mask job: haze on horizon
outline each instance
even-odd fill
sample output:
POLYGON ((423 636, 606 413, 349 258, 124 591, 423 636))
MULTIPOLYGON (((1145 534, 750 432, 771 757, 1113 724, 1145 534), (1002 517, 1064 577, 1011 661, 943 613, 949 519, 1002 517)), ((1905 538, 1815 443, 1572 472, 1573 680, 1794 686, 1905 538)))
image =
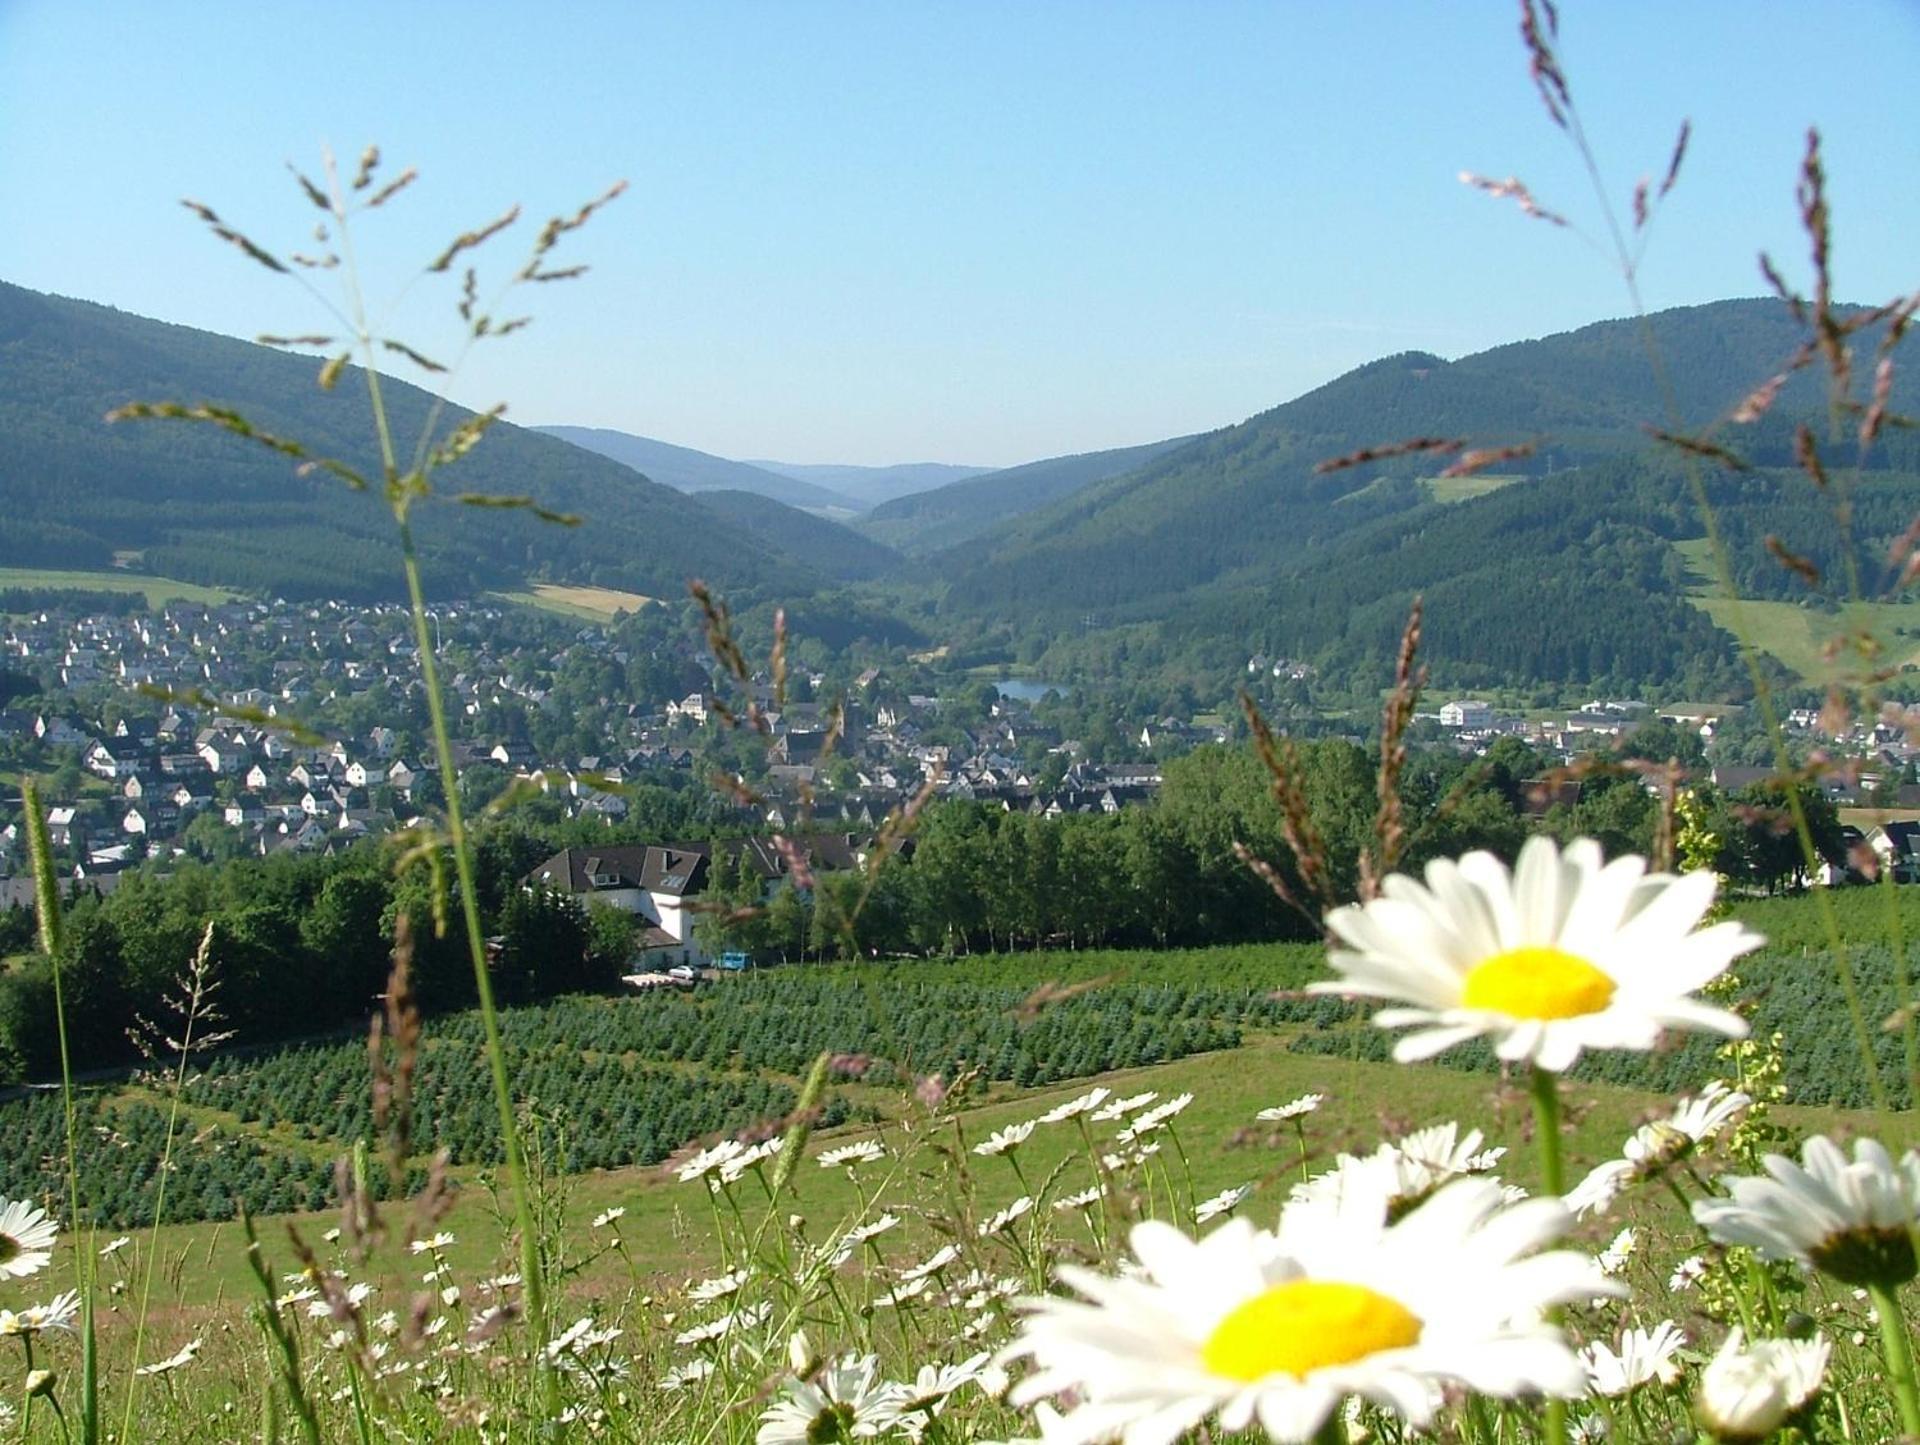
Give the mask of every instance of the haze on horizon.
MULTIPOLYGON (((1627 312, 1578 156, 1541 113, 1507 5, 1346 7, 953 4, 882 13, 858 6, 584 7, 554 19, 527 6, 335 7, 316 17, 214 0, 181 17, 127 0, 83 7, 17 0, 0 11, 0 192, 15 223, 0 229, 0 279, 233 335, 312 330, 326 318, 307 297, 211 240, 176 201, 195 195, 271 246, 296 246, 314 220, 283 169, 378 140, 391 166, 418 165, 422 184, 361 234, 377 296, 398 296, 395 329, 430 350, 452 296, 407 278, 451 236, 520 199, 535 223, 626 177, 632 190, 567 252, 589 277, 523 297, 538 320, 524 338, 482 353, 446 389, 471 406, 508 398, 515 421, 611 427, 725 455, 810 463, 1002 465, 1207 430, 1273 406, 1378 355, 1419 348, 1451 357, 1627 312), (1577 230, 1547 228, 1458 183, 1459 170, 1521 178, 1577 230)), ((1649 308, 1759 293, 1758 251, 1806 272, 1792 189, 1808 123, 1826 136, 1841 297, 1874 302, 1911 288, 1920 105, 1909 83, 1920 9, 1890 0, 1840 8, 1714 3, 1681 8, 1564 3, 1560 49, 1617 204, 1666 161, 1679 120, 1691 116, 1694 138, 1680 186, 1658 221, 1641 279, 1649 308)), ((525 243, 506 239, 490 262, 505 270, 525 243)))

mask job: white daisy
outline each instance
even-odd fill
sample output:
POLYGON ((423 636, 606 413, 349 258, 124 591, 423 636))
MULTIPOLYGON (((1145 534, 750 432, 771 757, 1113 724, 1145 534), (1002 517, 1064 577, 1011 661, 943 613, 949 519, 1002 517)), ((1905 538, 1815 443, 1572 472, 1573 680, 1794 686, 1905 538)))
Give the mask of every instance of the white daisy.
POLYGON ((919 1264, 901 1271, 900 1278, 904 1280, 916 1280, 935 1275, 960 1259, 960 1250, 952 1244, 944 1244, 927 1259, 919 1264))
POLYGON ((1034 1202, 1031 1197, 1022 1195, 978 1227, 978 1234, 984 1238, 1001 1233, 1033 1209, 1034 1202))
POLYGON ((1399 1061, 1424 1059, 1471 1038, 1490 1036, 1498 1058, 1562 1072, 1587 1048, 1651 1049, 1665 1028, 1703 1029, 1743 1038, 1746 1022, 1690 995, 1764 940, 1732 920, 1694 931, 1713 899, 1717 877, 1705 870, 1681 876, 1647 873, 1645 859, 1629 855, 1605 864, 1598 843, 1578 839, 1562 853, 1553 839, 1537 834, 1524 845, 1513 873, 1491 852, 1429 863, 1424 885, 1400 874, 1385 879, 1382 898, 1330 912, 1326 927, 1346 947, 1330 949, 1327 961, 1342 977, 1310 986, 1310 991, 1396 1000, 1403 1006, 1378 1010, 1373 1021, 1384 1028, 1416 1027, 1393 1051, 1399 1061))
POLYGON ((626 1211, 625 1206, 613 1206, 597 1215, 592 1222, 592 1228, 596 1230, 603 1229, 613 1224, 623 1217, 626 1211))
POLYGON ((1563 1234, 1571 1220, 1557 1200, 1535 1199, 1507 1207, 1491 1180, 1463 1180, 1450 1185, 1393 1225, 1364 1201, 1291 1204, 1272 1235, 1236 1218, 1197 1242, 1162 1222, 1141 1223, 1130 1236, 1143 1276, 1110 1278, 1073 1266, 1061 1266, 1060 1278, 1090 1302, 1051 1297, 1020 1301, 1027 1318, 1005 1358, 1030 1358, 1037 1369, 1013 1391, 1014 1404, 1070 1394, 1077 1403, 1065 1422, 1078 1440, 1119 1439, 1129 1445, 1167 1442, 1214 1414, 1228 1433, 1258 1422, 1275 1441, 1308 1441, 1345 1397, 1358 1395, 1423 1427, 1451 1384, 1503 1399, 1534 1392, 1572 1399, 1586 1389, 1586 1370, 1545 1314, 1557 1305, 1617 1291, 1586 1257, 1571 1252, 1533 1253, 1563 1234))
POLYGON ((1675 1384, 1684 1372, 1678 1354, 1688 1344, 1685 1334, 1671 1321, 1664 1321, 1651 1332, 1635 1327, 1623 1332, 1618 1353, 1602 1341, 1593 1341, 1582 1350, 1582 1359, 1588 1371, 1592 1393, 1606 1397, 1621 1397, 1648 1383, 1675 1384))
POLYGON ((825 1151, 816 1158, 822 1168, 849 1167, 877 1162, 887 1157, 887 1152, 884 1146, 875 1140, 864 1140, 825 1151))
POLYGON ((660 1388, 665 1391, 677 1391, 699 1383, 714 1373, 716 1367, 710 1358, 702 1356, 671 1369, 659 1379, 660 1388))
POLYGON ((1156 1105, 1135 1117, 1130 1130, 1122 1134, 1122 1138, 1143 1134, 1159 1127, 1186 1109, 1193 1101, 1195 1096, 1188 1091, 1156 1105))
POLYGON ((847 1441, 876 1435, 893 1423, 892 1405, 897 1387, 878 1380, 878 1356, 850 1357, 824 1367, 815 1381, 790 1379, 786 1396, 771 1406, 762 1416, 756 1436, 757 1445, 811 1445, 824 1441, 847 1441))
POLYGON ((67 1290, 48 1304, 29 1308, 16 1312, 9 1309, 0 1309, 0 1336, 27 1336, 54 1329, 72 1331, 78 1314, 80 1302, 78 1292, 67 1290))
POLYGON ((167 1374, 179 1369, 191 1362, 201 1345, 199 1338, 191 1341, 173 1356, 153 1364, 138 1367, 134 1373, 139 1376, 154 1376, 167 1374))
POLYGON ((899 1217, 889 1212, 880 1215, 868 1223, 849 1229, 842 1238, 842 1243, 855 1246, 866 1243, 898 1226, 900 1222, 899 1217))
POLYGON ((1668 1283, 1668 1291, 1676 1293, 1692 1287, 1707 1273, 1707 1263, 1703 1255, 1693 1255, 1679 1262, 1671 1273, 1668 1283))
POLYGON ((1105 1195, 1105 1186, 1095 1185, 1055 1200, 1052 1207, 1057 1211, 1066 1212, 1077 1209, 1084 1210, 1089 1208, 1105 1195))
POLYGON ((1111 1091, 1104 1087, 1096 1087, 1052 1109, 1041 1116, 1037 1122, 1048 1124, 1061 1122, 1097 1108, 1110 1097, 1111 1091))
POLYGON ((1693 1206, 1694 1217, 1715 1241, 1748 1247, 1769 1260, 1792 1260, 1853 1285, 1900 1285, 1913 1278, 1917 1270, 1913 1228, 1920 1219, 1920 1155, 1909 1149, 1896 1164, 1880 1144, 1870 1139, 1857 1139, 1852 1162, 1825 1136, 1813 1136, 1803 1148, 1804 1167, 1781 1155, 1768 1155, 1763 1162, 1770 1178, 1735 1176, 1721 1179, 1731 1198, 1697 1200, 1693 1206))
POLYGON ((1011 1152, 1016 1149, 1030 1137, 1036 1126, 1036 1121, 1028 1121, 1013 1124, 992 1133, 987 1140, 973 1147, 973 1153, 985 1157, 991 1157, 1011 1152))
POLYGON ((1813 1398, 1820 1388, 1831 1349, 1830 1342, 1821 1336, 1809 1341, 1763 1340, 1746 1343, 1738 1326, 1703 1370, 1695 1400, 1695 1416, 1705 1432, 1723 1443, 1764 1441, 1813 1398))
POLYGON ((1146 1091, 1142 1093, 1110 1101, 1092 1113, 1091 1119, 1096 1122, 1110 1122, 1124 1117, 1152 1103, 1158 1096, 1158 1091, 1146 1091))
POLYGON ((1750 1096, 1715 1080, 1698 1097, 1683 1097, 1668 1118, 1643 1125, 1624 1143, 1621 1157, 1598 1164, 1564 1198, 1577 1217, 1604 1215, 1626 1188, 1689 1156, 1718 1135, 1733 1118, 1752 1103, 1750 1096))
POLYGON ((749 1270, 741 1269, 701 1281, 690 1286, 687 1292, 689 1299, 697 1303, 708 1303, 735 1294, 749 1277, 749 1270))
POLYGON ((1638 1241, 1636 1231, 1630 1227, 1619 1231, 1607 1248, 1597 1258, 1597 1262, 1604 1273, 1610 1276, 1618 1275, 1626 1266, 1636 1252, 1638 1241))
POLYGON ((950 1365, 928 1364, 920 1368, 914 1381, 896 1387, 890 1409, 895 1425, 916 1440, 923 1434, 929 1420, 940 1413, 950 1396, 968 1384, 980 1381, 990 1359, 989 1352, 982 1351, 959 1363, 950 1365))
POLYGON ((0 1277, 24 1278, 38 1272, 48 1264, 57 1238, 57 1227, 44 1210, 28 1202, 0 1198, 0 1277))
POLYGON ((1264 1122, 1283 1122, 1306 1116, 1316 1111, 1324 1101, 1324 1095, 1317 1093, 1308 1093, 1284 1105, 1260 1110, 1255 1119, 1264 1122))
POLYGON ((1230 1212, 1245 1200, 1253 1191, 1252 1184, 1245 1184, 1222 1192, 1195 1205, 1194 1216, 1196 1224, 1203 1224, 1230 1212))
POLYGON ((415 1255, 444 1250, 455 1243, 455 1235, 442 1231, 427 1239, 412 1241, 409 1245, 410 1252, 415 1255))
POLYGON ((1338 1155, 1332 1169, 1292 1187, 1293 1199, 1334 1201, 1349 1196, 1381 1201, 1389 1219, 1397 1218, 1452 1180, 1480 1173, 1499 1157, 1499 1151, 1483 1150, 1484 1137, 1479 1129, 1460 1134, 1458 1124, 1451 1122, 1423 1129, 1398 1140, 1380 1144, 1370 1156, 1338 1155))
POLYGON ((779 1153, 784 1146, 784 1137, 775 1136, 745 1149, 721 1162, 716 1170, 722 1184, 736 1183, 748 1170, 756 1168, 779 1153))
POLYGON ((745 1146, 732 1139, 726 1139, 711 1147, 699 1152, 675 1170, 677 1179, 682 1182, 690 1182, 705 1177, 743 1152, 745 1146))
POLYGON ((98 1257, 105 1258, 113 1256, 130 1245, 131 1241, 130 1236, 119 1236, 100 1248, 98 1257))

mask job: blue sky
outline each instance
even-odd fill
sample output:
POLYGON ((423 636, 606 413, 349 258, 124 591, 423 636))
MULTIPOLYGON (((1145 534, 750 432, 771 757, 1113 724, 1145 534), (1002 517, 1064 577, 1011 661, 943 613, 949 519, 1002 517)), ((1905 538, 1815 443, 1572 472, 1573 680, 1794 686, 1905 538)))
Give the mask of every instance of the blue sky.
MULTIPOLYGON (((852 3, 503 5, 483 3, 175 4, 0 0, 0 279, 231 334, 318 329, 326 318, 302 292, 207 238, 176 200, 195 195, 274 249, 297 249, 315 220, 283 169, 373 141, 423 181, 358 234, 377 313, 424 350, 446 349, 452 296, 409 277, 450 236, 520 199, 537 218, 570 207, 621 176, 632 190, 564 254, 594 267, 585 280, 524 297, 538 320, 522 336, 473 357, 447 389, 469 405, 508 399, 514 420, 611 426, 738 457, 875 463, 927 459, 994 465, 1175 435, 1240 420, 1381 354, 1416 348, 1453 356, 1623 313, 1626 295, 1602 248, 1460 186, 1457 171, 1519 176, 1596 243, 1604 233, 1577 158, 1538 106, 1508 3, 852 3)), ((1623 203, 1640 174, 1660 171, 1682 116, 1695 123, 1689 164, 1651 240, 1642 281, 1652 307, 1757 293, 1756 251, 1767 247, 1805 274, 1792 189, 1806 125, 1826 133, 1841 295, 1877 301, 1920 284, 1920 6, 1888 0, 1829 5, 1565 0, 1562 55, 1613 194, 1623 203)), ((503 239, 489 260, 507 269, 523 243, 503 239)))

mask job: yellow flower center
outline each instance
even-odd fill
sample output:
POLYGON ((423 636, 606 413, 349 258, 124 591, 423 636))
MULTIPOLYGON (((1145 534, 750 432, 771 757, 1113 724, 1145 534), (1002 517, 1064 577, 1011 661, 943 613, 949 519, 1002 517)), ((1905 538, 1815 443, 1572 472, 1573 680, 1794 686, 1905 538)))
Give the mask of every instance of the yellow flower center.
POLYGON ((1534 1020, 1561 1019, 1600 1012, 1608 1006, 1617 987, 1610 976, 1582 958, 1553 947, 1525 946, 1494 955, 1475 966, 1466 976, 1461 1002, 1465 1007, 1534 1020))
POLYGON ((1344 1364, 1386 1350, 1409 1347, 1421 1339, 1422 1322, 1398 1302, 1361 1285, 1336 1281, 1298 1280, 1275 1286, 1241 1304, 1221 1320, 1202 1347, 1202 1362, 1214 1374, 1249 1383, 1279 1372, 1302 1378, 1314 1370, 1344 1364))

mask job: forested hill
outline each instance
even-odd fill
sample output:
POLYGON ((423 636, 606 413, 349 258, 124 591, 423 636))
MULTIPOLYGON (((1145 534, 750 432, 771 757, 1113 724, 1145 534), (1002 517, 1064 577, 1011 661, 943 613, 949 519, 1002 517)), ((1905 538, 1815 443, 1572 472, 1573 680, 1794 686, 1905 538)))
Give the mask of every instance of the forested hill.
POLYGON ((848 496, 804 480, 682 446, 611 429, 576 426, 554 425, 533 428, 634 468, 651 479, 685 492, 703 492, 724 489, 758 494, 797 508, 856 513, 865 505, 848 496))
POLYGON ((779 555, 805 559, 814 569, 840 582, 877 578, 903 563, 902 555, 839 523, 750 491, 718 489, 701 491, 694 499, 734 528, 756 538, 779 555))
MULTIPOLYGON (((1099 482, 951 549, 936 561, 948 584, 944 607, 956 617, 1019 614, 1119 621, 1152 618, 1211 589, 1262 589, 1351 531, 1436 505, 1447 493, 1426 482, 1442 465, 1425 456, 1322 475, 1315 464, 1366 447, 1418 436, 1466 437, 1474 447, 1539 441, 1536 454, 1501 471, 1544 476, 1649 446, 1642 423, 1666 423, 1670 412, 1650 366, 1641 322, 1614 321, 1449 362, 1419 352, 1380 360, 1237 426, 1212 433, 1122 476, 1099 482)), ((1673 385, 1681 426, 1697 426, 1727 411, 1793 353, 1803 334, 1784 306, 1773 300, 1743 300, 1662 312, 1644 325, 1673 385)), ((1791 419, 1821 411, 1821 381, 1808 371, 1787 385, 1767 421, 1735 438, 1756 460, 1787 463, 1791 419)), ((1911 410, 1916 386, 1904 370, 1897 381, 1896 406, 1911 410)))
MULTIPOLYGON (((107 411, 129 401, 211 402, 236 409, 263 430, 296 438, 377 478, 379 470, 363 376, 350 369, 330 393, 316 386, 318 364, 310 358, 0 283, 0 555, 8 564, 100 568, 118 552, 136 552, 145 570, 182 579, 299 596, 366 598, 396 595, 403 588, 391 514, 379 495, 356 493, 326 474, 299 475, 291 460, 209 426, 171 421, 104 423, 107 411)), ((590 518, 590 525, 561 527, 515 512, 435 502, 416 511, 415 536, 435 591, 462 595, 538 577, 675 597, 690 574, 775 595, 805 595, 823 581, 812 568, 780 556, 714 511, 611 460, 538 433, 501 425, 440 481, 442 490, 531 496, 545 507, 590 518)), ((399 437, 414 438, 435 399, 425 390, 389 380, 382 389, 399 437)), ((447 422, 467 414, 449 406, 447 422)))
POLYGON ((1095 482, 1127 473, 1195 439, 1184 437, 1139 446, 1045 459, 972 477, 882 503, 855 524, 866 535, 913 556, 925 556, 946 549, 981 534, 1005 520, 1030 512, 1095 482))

